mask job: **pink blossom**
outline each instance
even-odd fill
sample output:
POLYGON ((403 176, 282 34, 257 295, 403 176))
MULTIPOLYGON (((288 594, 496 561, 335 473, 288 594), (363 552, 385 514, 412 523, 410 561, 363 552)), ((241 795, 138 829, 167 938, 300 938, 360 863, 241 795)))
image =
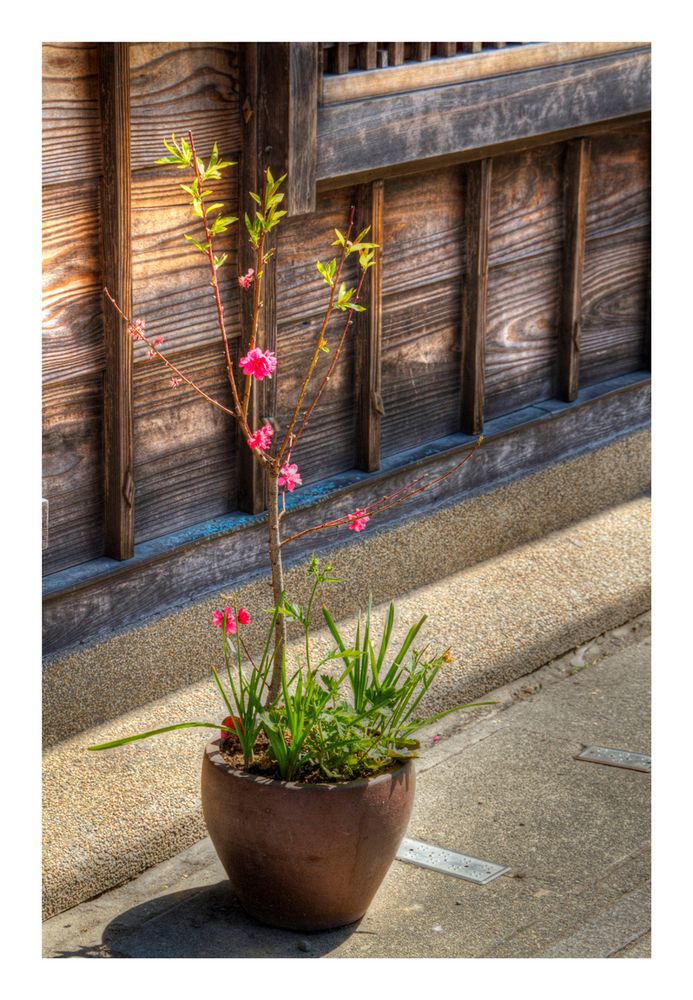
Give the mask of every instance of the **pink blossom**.
POLYGON ((281 474, 278 479, 278 485, 287 489, 292 493, 296 485, 302 485, 302 478, 298 472, 298 468, 296 464, 290 464, 286 463, 281 469, 281 474))
POLYGON ((436 744, 439 742, 441 737, 439 735, 435 735, 433 738, 433 743, 436 744))
POLYGON ((134 339, 139 340, 143 339, 143 332, 145 324, 145 320, 137 320, 128 326, 128 331, 134 339))
POLYGON ((274 430, 271 424, 266 423, 250 436, 246 441, 251 449, 256 449, 263 452, 268 450, 270 446, 272 437, 274 430))
POLYGON ((244 625, 249 624, 251 620, 248 612, 243 608, 239 608, 237 618, 238 624, 244 625))
POLYGON ((245 289, 248 289, 252 283, 253 279, 255 273, 253 268, 249 268, 246 274, 238 277, 239 286, 245 289))
POLYGON ((156 336, 158 337, 154 338, 153 345, 158 346, 164 343, 164 337, 162 336, 156 336))
POLYGON ((181 378, 175 378, 175 377, 170 380, 169 385, 169 386, 173 388, 177 388, 183 381, 183 379, 181 378))
POLYGON ((236 632, 236 620, 231 608, 227 607, 222 610, 215 611, 212 615, 212 624, 220 629, 223 628, 225 617, 226 619, 226 633, 235 634, 236 632))
POLYGON ((348 514, 350 522, 348 526, 350 531, 351 530, 359 532, 365 529, 367 523, 370 519, 363 509, 358 509, 353 513, 349 515, 348 514))
POLYGON ((269 351, 263 351, 258 348, 254 348, 240 359, 239 365, 246 376, 252 376, 258 380, 262 380, 266 377, 271 378, 271 373, 275 370, 277 363, 277 359, 273 352, 269 351))
POLYGON ((146 353, 147 358, 153 358, 157 356, 157 352, 153 349, 149 349, 146 353))

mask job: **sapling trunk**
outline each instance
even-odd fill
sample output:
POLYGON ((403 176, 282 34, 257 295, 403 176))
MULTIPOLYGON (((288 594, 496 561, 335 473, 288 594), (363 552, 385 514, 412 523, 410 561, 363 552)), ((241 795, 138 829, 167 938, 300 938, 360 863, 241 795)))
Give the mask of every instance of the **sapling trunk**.
MULTIPOLYGON (((271 465, 267 468, 268 490, 268 517, 269 549, 273 592, 275 607, 277 607, 284 589, 279 510, 279 490, 278 485, 279 471, 271 465)), ((275 626, 275 644, 272 673, 265 703, 266 707, 275 699, 280 689, 282 661, 286 644, 286 620, 283 614, 278 614, 275 626)))

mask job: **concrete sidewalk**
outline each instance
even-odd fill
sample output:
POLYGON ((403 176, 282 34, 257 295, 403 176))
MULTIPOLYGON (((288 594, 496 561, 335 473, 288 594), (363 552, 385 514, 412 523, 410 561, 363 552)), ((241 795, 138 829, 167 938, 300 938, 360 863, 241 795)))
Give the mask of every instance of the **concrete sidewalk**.
POLYGON ((53 917, 44 924, 44 956, 54 957, 649 957, 650 777, 647 773, 574 759, 585 746, 593 744, 643 753, 650 753, 650 661, 648 614, 523 678, 493 692, 499 706, 442 720, 422 741, 415 809, 407 836, 509 867, 510 871, 483 886, 396 860, 362 922, 338 930, 308 935, 267 928, 244 916, 207 839, 119 888, 53 917))

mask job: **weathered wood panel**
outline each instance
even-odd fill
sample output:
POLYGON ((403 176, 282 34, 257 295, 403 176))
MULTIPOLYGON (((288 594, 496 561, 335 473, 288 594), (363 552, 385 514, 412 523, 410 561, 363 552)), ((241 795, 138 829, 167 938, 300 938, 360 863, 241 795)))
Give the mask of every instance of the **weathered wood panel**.
POLYGON ((44 185, 58 183, 62 185, 99 177, 102 169, 101 158, 97 71, 97 46, 93 43, 68 43, 60 42, 43 44, 43 112, 42 167, 44 185))
POLYGON ((54 383, 44 387, 43 404, 43 495, 50 504, 50 531, 48 548, 44 555, 44 570, 48 573, 98 557, 103 553, 102 513, 103 509, 103 470, 102 466, 103 394, 102 379, 98 377, 72 380, 66 383, 54 383))
POLYGON ((460 423, 460 356, 461 282, 459 278, 413 289, 409 293, 385 299, 383 307, 382 342, 382 394, 384 409, 382 420, 382 457, 411 448, 423 442, 458 431, 460 423))
POLYGON ((559 143, 493 158, 493 178, 491 192, 491 217, 489 237, 489 263, 491 267, 513 260, 560 249, 563 238, 563 165, 564 149, 559 143))
POLYGON ((238 48, 236 43, 171 42, 131 43, 132 162, 133 171, 150 168, 153 160, 162 155, 162 138, 175 132, 178 137, 193 131, 199 155, 205 159, 214 142, 218 143, 220 152, 237 154, 240 148, 240 123, 238 99, 238 48))
POLYGON ((561 284, 561 299, 558 346, 558 389, 560 398, 569 401, 576 399, 579 389, 579 361, 582 319, 582 294, 585 242, 585 223, 590 157, 590 139, 582 138, 567 144, 565 160, 564 195, 564 239, 561 284))
MULTIPOLYGON (((136 542, 140 542, 235 509, 235 425, 231 418, 212 406, 187 386, 169 387, 170 375, 162 363, 155 359, 135 365, 134 384, 135 490, 136 542)), ((184 353, 175 359, 181 369, 206 392, 228 406, 230 397, 221 347, 209 348, 184 353)))
POLYGON ((627 229, 649 226, 650 216, 650 128, 649 123, 636 129, 616 129, 611 134, 592 137, 591 144, 590 181, 588 191, 586 214, 586 235, 588 240, 627 229))
POLYGON ((384 412, 381 418, 383 457, 432 438, 460 429, 460 335, 463 273, 465 264, 464 211, 464 180, 459 168, 450 168, 419 176, 390 180, 385 183, 382 260, 382 393, 384 412))
POLYGON ((649 250, 649 232, 645 229, 627 230, 617 235, 588 241, 585 250, 582 329, 580 358, 581 374, 581 385, 586 385, 623 373, 639 369, 643 365, 646 346, 648 293, 650 255, 649 250))
POLYGON ((357 207, 356 228, 359 233, 369 226, 368 241, 377 244, 375 263, 365 274, 361 300, 367 311, 356 315, 355 393, 357 464, 359 468, 371 472, 380 467, 381 417, 383 412, 381 371, 382 337, 382 254, 384 215, 384 181, 375 181, 357 190, 357 207))
POLYGON ((559 315, 560 253, 556 252, 518 260, 490 270, 488 286, 488 321, 486 351, 486 390, 485 415, 487 419, 553 397, 556 392, 557 331, 559 315))
POLYGON ((391 170, 415 161, 455 156, 494 146, 650 111, 650 52, 636 52, 463 83, 321 107, 318 113, 318 182, 367 177, 369 172, 391 170))
POLYGON ((101 279, 99 253, 99 203, 98 179, 44 187, 42 228, 43 234, 43 375, 45 382, 93 374, 103 369, 104 357, 101 305, 101 279))
MULTIPOLYGON (((329 289, 316 269, 316 260, 327 262, 337 255, 337 247, 332 247, 335 226, 345 233, 355 196, 353 189, 343 189, 318 198, 315 214, 297 219, 284 219, 279 230, 277 257, 277 382, 276 415, 281 431, 286 429, 313 350, 329 298, 329 289)), ((293 457, 299 466, 304 484, 355 466, 354 366, 355 326, 352 322, 342 354, 331 379, 293 457)), ((322 354, 306 398, 304 410, 309 406, 331 361, 331 354, 322 354)), ((329 323, 326 338, 331 350, 335 349, 347 317, 338 312, 329 323)), ((356 262, 352 257, 343 271, 342 278, 350 287, 357 283, 356 262)))
POLYGON ((488 294, 489 246, 492 179, 492 160, 485 159, 467 166, 465 219, 467 248, 461 335, 461 428, 466 434, 480 434, 483 428, 485 377, 485 358, 488 294))

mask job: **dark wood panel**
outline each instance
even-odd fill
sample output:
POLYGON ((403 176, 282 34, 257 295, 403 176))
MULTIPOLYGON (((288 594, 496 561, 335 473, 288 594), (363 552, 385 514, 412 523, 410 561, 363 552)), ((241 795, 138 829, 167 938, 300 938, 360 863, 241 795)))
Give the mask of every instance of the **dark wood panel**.
POLYGON ((382 421, 382 455, 386 456, 458 430, 460 421, 459 334, 461 315, 461 283, 456 279, 384 298, 382 328, 382 395, 384 406, 382 421))
MULTIPOLYGON (((235 425, 231 418, 218 410, 185 385, 170 388, 170 375, 162 363, 155 359, 136 364, 134 377, 135 507, 136 542, 140 542, 227 512, 236 508, 235 457, 235 425)), ((207 393, 229 406, 230 393, 226 379, 223 352, 220 348, 186 352, 176 359, 181 369, 207 393)))
POLYGON ((455 155, 495 146, 650 111, 650 57, 647 51, 619 55, 430 89, 320 107, 318 114, 318 180, 361 179, 371 171, 383 171, 417 161, 455 155))
MULTIPOLYGON (((316 261, 327 262, 337 255, 338 248, 331 245, 335 238, 334 228, 346 234, 351 208, 355 201, 355 191, 349 188, 326 193, 319 198, 314 214, 296 219, 284 217, 278 230, 276 293, 278 322, 286 328, 302 322, 308 324, 315 318, 323 314, 329 299, 329 290, 316 268, 316 261)), ((342 280, 353 286, 357 283, 356 264, 352 257, 344 271, 342 280)))
MULTIPOLYGON (((178 351, 216 342, 219 337, 215 301, 210 285, 209 263, 205 257, 183 238, 185 232, 200 240, 203 234, 198 220, 193 217, 187 198, 177 185, 189 182, 190 178, 174 167, 163 171, 143 171, 133 176, 132 198, 133 310, 137 317, 145 319, 148 334, 166 336, 166 350, 178 351)), ((237 259, 237 234, 235 225, 218 239, 218 250, 229 252, 229 257, 219 273, 219 286, 225 310, 225 319, 230 336, 238 336, 240 329, 237 259)), ((238 215, 234 168, 230 168, 231 177, 223 183, 216 182, 214 190, 230 214, 238 215)), ((135 356, 140 357, 147 348, 138 343, 135 356)))
POLYGON ((523 259, 490 270, 488 285, 488 322, 486 352, 485 418, 488 419, 554 396, 556 390, 557 335, 559 312, 560 253, 523 259))
POLYGON ((387 295, 462 275, 464 267, 464 197, 462 172, 458 166, 415 176, 389 180, 385 183, 382 261, 383 294, 387 295))
POLYGON ((66 383, 44 386, 43 403, 43 496, 49 501, 50 515, 49 547, 44 554, 44 571, 49 573, 96 558, 103 553, 103 469, 102 465, 103 397, 102 378, 79 378, 66 383))
POLYGON ((42 233, 43 237, 43 374, 46 381, 96 373, 104 367, 104 354, 101 312, 101 280, 99 254, 99 203, 98 178, 83 182, 45 187, 43 191, 42 233))
POLYGON ((649 224, 650 212, 650 128, 649 123, 636 129, 618 130, 609 135, 595 136, 592 140, 590 179, 587 204, 586 231, 588 239, 629 228, 638 228, 649 224))
MULTIPOLYGON (((354 349, 355 327, 353 322, 335 370, 291 459, 297 463, 304 483, 314 482, 356 466, 356 456, 354 393, 354 349)), ((278 331, 278 354, 276 416, 282 435, 288 425, 320 327, 320 318, 290 326, 280 325, 278 331)), ((308 408, 331 362, 331 354, 322 354, 307 395, 303 413, 308 408)), ((339 313, 328 327, 327 339, 333 349, 341 334, 346 318, 344 314, 339 313)))
POLYGON ((581 352, 581 384, 588 385, 612 376, 642 368, 646 344, 649 271, 649 233, 647 229, 627 230, 616 236, 587 241, 585 250, 581 352))
POLYGON ((192 129, 200 158, 205 159, 215 141, 226 157, 240 150, 240 112, 238 98, 238 48, 236 43, 189 43, 154 42, 131 44, 132 164, 134 170, 151 167, 153 161, 162 155, 162 140, 173 132, 180 137, 192 129))
POLYGON ((97 73, 97 46, 92 43, 44 43, 42 50, 43 66, 43 111, 42 168, 44 184, 75 182, 98 177, 102 169, 97 73))
POLYGON ((495 157, 493 161, 493 175, 491 193, 491 216, 489 240, 489 262, 492 266, 511 260, 555 250, 561 246, 563 235, 562 169, 563 165, 563 148, 559 143, 517 153, 495 157))

